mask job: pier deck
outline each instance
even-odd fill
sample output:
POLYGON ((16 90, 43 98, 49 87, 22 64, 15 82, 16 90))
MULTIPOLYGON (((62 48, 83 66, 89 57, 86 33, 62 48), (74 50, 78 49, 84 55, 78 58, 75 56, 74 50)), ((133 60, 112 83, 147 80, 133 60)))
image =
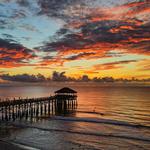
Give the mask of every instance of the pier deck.
POLYGON ((75 95, 65 95, 60 94, 52 96, 48 97, 32 98, 28 98, 20 99, 22 98, 10 100, 8 99, 1 101, 0 102, 0 120, 12 120, 31 117, 39 117, 47 115, 55 114, 69 111, 75 109, 77 106, 77 96, 75 95))

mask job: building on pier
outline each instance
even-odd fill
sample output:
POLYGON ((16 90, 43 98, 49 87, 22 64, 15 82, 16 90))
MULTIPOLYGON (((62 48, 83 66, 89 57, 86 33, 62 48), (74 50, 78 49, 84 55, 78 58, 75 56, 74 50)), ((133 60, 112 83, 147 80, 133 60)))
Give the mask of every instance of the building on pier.
POLYGON ((69 108, 73 108, 77 106, 77 92, 74 90, 70 88, 66 87, 63 88, 59 90, 55 91, 56 103, 57 111, 60 112, 64 111, 65 113, 68 109, 69 111, 69 108))
POLYGON ((68 95, 77 96, 77 92, 74 90, 70 88, 66 87, 63 88, 59 90, 55 91, 55 95, 68 95))

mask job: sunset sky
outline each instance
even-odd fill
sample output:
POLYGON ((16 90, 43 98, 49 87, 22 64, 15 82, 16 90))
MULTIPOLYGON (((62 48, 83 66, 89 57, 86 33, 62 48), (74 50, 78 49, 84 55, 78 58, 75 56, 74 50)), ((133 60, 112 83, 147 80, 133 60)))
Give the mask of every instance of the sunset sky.
POLYGON ((121 78, 119 77, 128 78, 135 77, 141 79, 150 77, 150 0, 0 0, 0 74, 8 74, 13 75, 26 73, 29 74, 36 74, 40 73, 47 77, 54 71, 60 72, 65 71, 67 76, 78 77, 86 74, 90 77, 98 77, 111 76, 115 78, 121 78))

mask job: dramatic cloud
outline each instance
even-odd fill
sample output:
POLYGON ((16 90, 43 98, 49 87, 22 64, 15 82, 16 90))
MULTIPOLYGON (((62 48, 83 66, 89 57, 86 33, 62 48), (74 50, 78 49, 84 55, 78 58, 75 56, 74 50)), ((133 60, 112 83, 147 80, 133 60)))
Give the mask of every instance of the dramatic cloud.
MULTIPOLYGON (((41 6, 43 9, 43 14, 55 16, 56 17, 65 19, 67 23, 64 25, 68 28, 63 28, 58 31, 55 36, 56 40, 51 42, 47 42, 42 46, 38 48, 41 50, 47 52, 52 52, 57 51, 58 53, 57 57, 60 59, 63 59, 65 55, 71 55, 70 58, 74 58, 71 60, 79 59, 80 55, 82 59, 82 54, 87 53, 94 53, 96 57, 95 58, 105 57, 108 52, 113 50, 118 49, 123 52, 129 54, 135 54, 150 55, 150 24, 148 20, 143 16, 149 16, 150 9, 149 8, 150 4, 148 1, 144 1, 134 2, 117 6, 111 7, 93 7, 89 5, 87 9, 87 4, 80 3, 80 7, 85 6, 85 11, 83 7, 83 14, 79 14, 82 12, 75 11, 76 16, 68 12, 64 17, 64 12, 58 13, 58 9, 63 10, 68 10, 71 4, 72 11, 76 8, 78 1, 69 1, 62 3, 62 1, 57 2, 53 1, 45 3, 43 0, 41 6), (52 7, 54 3, 54 11, 52 14, 52 7)), ((87 60, 90 56, 92 59, 91 55, 86 55, 87 60)), ((70 59, 68 58, 66 61, 70 59)))
POLYGON ((82 53, 75 55, 70 56, 65 59, 67 60, 75 60, 85 58, 88 56, 92 56, 96 53, 92 52, 90 53, 82 53))
MULTIPOLYGON (((51 1, 45 0, 39 0, 39 2, 38 2, 40 6, 41 10, 39 13, 39 15, 47 15, 47 16, 56 18, 61 19, 67 22, 73 21, 79 19, 81 19, 82 15, 81 17, 81 9, 84 8, 88 8, 86 7, 89 2, 89 4, 93 1, 89 0, 58 0, 60 1, 56 0, 49 0, 51 1)), ((96 0, 92 0, 94 1, 96 0)))
POLYGON ((14 75, 4 74, 0 74, 0 80, 4 81, 8 82, 6 81, 19 82, 47 82, 52 81, 59 82, 70 81, 68 82, 72 81, 83 82, 91 82, 89 81, 96 82, 118 82, 118 81, 125 82, 140 81, 138 82, 143 81, 148 81, 149 83, 150 79, 142 80, 144 79, 140 80, 139 80, 135 78, 129 79, 131 80, 123 78, 113 79, 115 78, 108 76, 109 77, 105 77, 97 76, 93 78, 88 78, 90 77, 86 74, 85 74, 78 78, 74 78, 72 77, 66 76, 65 72, 60 72, 54 71, 52 75, 52 78, 46 78, 41 74, 36 75, 22 74, 14 75))
MULTIPOLYGON (((112 0, 1 0, 0 5, 0 67, 7 68, 25 66, 35 66, 34 71, 39 71, 43 68, 49 68, 53 71, 57 68, 62 71, 67 66, 68 73, 78 69, 77 67, 72 68, 77 62, 79 67, 83 67, 80 71, 84 71, 90 74, 97 74, 98 70, 107 70, 124 69, 123 65, 135 62, 134 65, 140 68, 148 68, 146 64, 142 64, 138 63, 138 60, 148 59, 150 55, 150 0, 118 0, 120 1, 112 0), (85 68, 85 61, 89 63, 87 68, 85 68), (102 60, 106 60, 106 63, 102 63, 102 60), (32 59, 36 57, 36 61, 32 59), (93 64, 89 65, 93 60, 93 64), (35 57, 34 51, 36 53, 35 57)), ((77 73, 81 75, 81 72, 77 73)))
POLYGON ((26 24, 23 22, 27 19, 35 14, 37 14, 36 9, 40 8, 35 4, 38 2, 34 1, 34 2, 26 0, 13 0, 11 1, 7 0, 4 0, 0 1, 0 29, 15 30, 20 28, 24 28, 30 31, 31 29, 35 28, 34 30, 36 29, 35 25, 33 28, 32 26, 29 22, 26 24))
POLYGON ((145 60, 141 61, 138 63, 139 71, 147 71, 147 73, 150 69, 150 63, 149 59, 143 59, 145 60))
POLYGON ((108 63, 100 64, 96 64, 98 65, 93 66, 93 70, 103 70, 116 69, 124 67, 121 65, 128 64, 134 62, 139 62, 136 60, 125 60, 123 61, 119 61, 108 63))
POLYGON ((22 82, 39 82, 46 81, 46 78, 42 75, 41 74, 35 75, 30 75, 26 74, 16 75, 2 74, 1 76, 0 74, 0 78, 3 80, 11 81, 22 82))
POLYGON ((33 58, 35 57, 35 55, 32 50, 31 50, 27 48, 26 48, 20 44, 15 42, 14 40, 0 39, 0 67, 2 68, 24 66, 28 65, 28 61, 33 58))

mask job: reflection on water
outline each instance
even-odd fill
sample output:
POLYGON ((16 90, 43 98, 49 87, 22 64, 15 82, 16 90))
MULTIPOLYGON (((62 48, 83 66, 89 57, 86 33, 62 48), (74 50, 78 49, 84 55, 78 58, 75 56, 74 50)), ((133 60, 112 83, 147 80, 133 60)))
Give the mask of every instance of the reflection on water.
POLYGON ((150 105, 149 96, 150 98, 149 88, 137 87, 139 88, 129 87, 102 87, 95 87, 91 88, 87 88, 85 89, 81 88, 77 91, 79 91, 79 105, 78 110, 84 111, 88 111, 99 112, 105 115, 97 115, 96 113, 96 117, 100 117, 111 118, 119 120, 131 121, 136 122, 149 124, 150 123, 149 119, 150 115, 150 111, 149 109, 150 105))
MULTIPOLYGON (((148 150, 150 146, 150 132, 149 128, 150 122, 150 103, 149 99, 150 95, 149 91, 150 87, 122 87, 92 86, 74 86, 72 85, 68 87, 75 89, 78 93, 78 107, 75 113, 68 111, 63 114, 59 112, 56 117, 51 116, 51 117, 46 119, 32 120, 15 122, 9 127, 13 128, 16 127, 20 127, 21 129, 16 130, 7 134, 8 140, 21 145, 21 146, 26 145, 34 148, 46 150, 51 150, 49 149, 58 150, 68 150, 72 149, 81 150, 85 149, 89 150, 106 149, 110 150, 115 149, 128 150, 126 149, 139 150, 148 150), (134 125, 136 124, 141 124, 138 126, 134 125)), ((0 97, 2 98, 7 97, 11 98, 16 97, 39 97, 52 95, 54 91, 55 91, 63 87, 62 86, 55 86, 31 86, 9 87, 0 87, 0 97)))
MULTIPOLYGON (((150 95, 149 91, 150 87, 117 87, 95 86, 72 86, 71 84, 71 88, 75 89, 78 93, 78 107, 76 116, 85 117, 93 117, 108 118, 127 121, 130 122, 134 122, 146 124, 150 124, 150 119, 149 121, 150 113, 150 109, 149 111, 150 103, 149 99, 150 95)), ((24 97, 22 98, 31 97, 41 97, 46 96, 53 95, 54 92, 63 86, 56 86, 27 86, 5 87, 0 87, 0 98, 5 98, 24 97)))

